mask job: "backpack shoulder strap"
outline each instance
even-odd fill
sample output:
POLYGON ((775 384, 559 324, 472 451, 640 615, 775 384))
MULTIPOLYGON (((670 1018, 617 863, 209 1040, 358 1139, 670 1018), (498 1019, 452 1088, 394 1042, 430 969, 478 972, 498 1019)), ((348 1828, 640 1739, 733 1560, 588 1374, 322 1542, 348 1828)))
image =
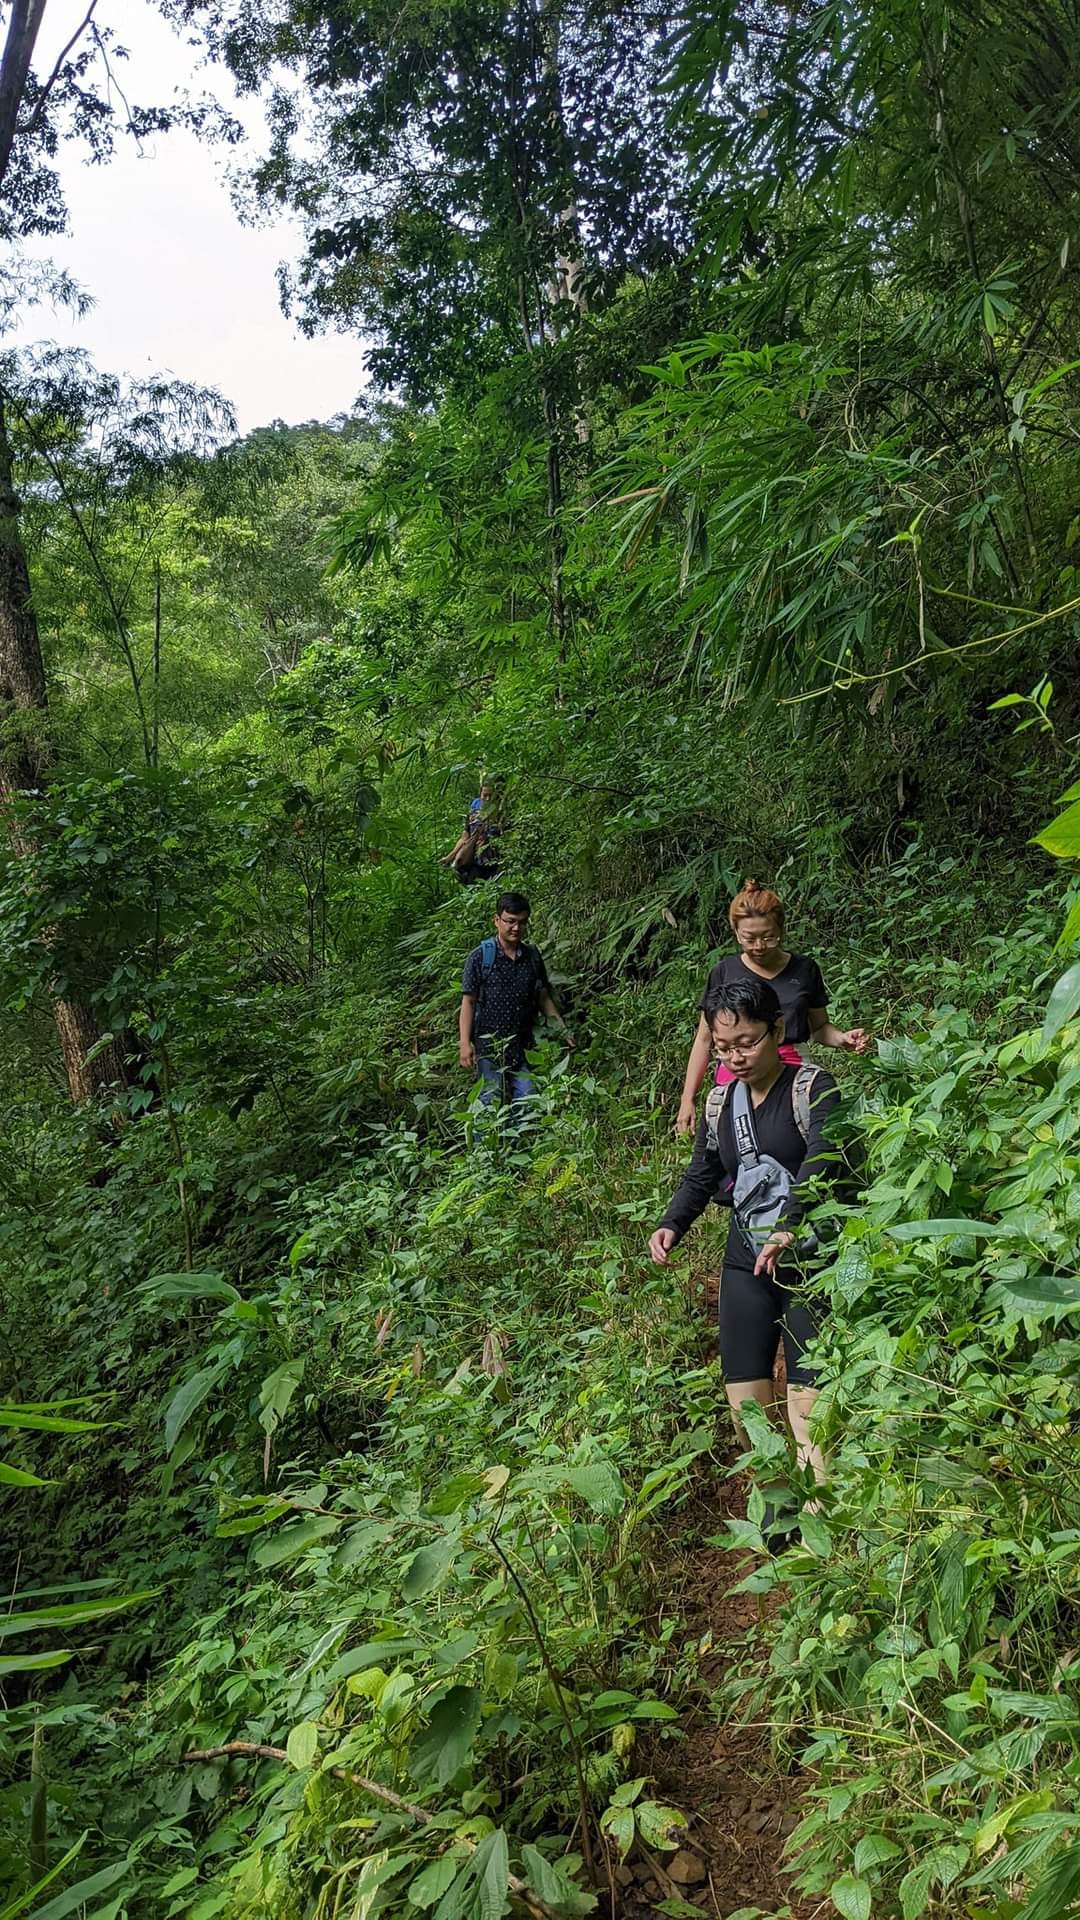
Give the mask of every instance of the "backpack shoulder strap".
POLYGON ((805 1144, 809 1143, 810 1127, 811 1097, 813 1084, 822 1070, 813 1064, 804 1064, 798 1069, 792 1085, 792 1097, 793 1111, 796 1124, 805 1144))
POLYGON ((719 1152, 719 1127, 729 1099, 732 1082, 720 1084, 714 1084, 708 1093, 705 1105, 706 1133, 706 1147, 708 1151, 719 1152))
POLYGON ((482 981, 486 982, 494 967, 497 949, 497 941, 495 937, 488 937, 480 943, 482 981))
POLYGON ((735 1144, 741 1168, 746 1169, 756 1167, 761 1159, 753 1119, 752 1101, 746 1082, 735 1082, 732 1103, 732 1116, 735 1144))

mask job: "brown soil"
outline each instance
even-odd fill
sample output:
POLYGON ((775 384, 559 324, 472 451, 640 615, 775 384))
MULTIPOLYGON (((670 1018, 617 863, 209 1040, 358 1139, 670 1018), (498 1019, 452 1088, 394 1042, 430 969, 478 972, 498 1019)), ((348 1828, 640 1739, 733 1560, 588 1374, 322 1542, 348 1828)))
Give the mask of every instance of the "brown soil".
MULTIPOLYGON (((809 1920, 818 1905, 799 1901, 786 1882, 782 1848, 801 1816, 799 1778, 782 1770, 771 1753, 767 1730, 741 1718, 739 1704, 729 1707, 704 1703, 681 1744, 656 1742, 649 1755, 641 1754, 640 1771, 652 1768, 655 1797, 680 1808, 690 1820, 685 1849, 679 1856, 632 1857, 623 1878, 622 1912, 630 1920, 651 1912, 656 1902, 677 1895, 691 1902, 712 1920, 723 1920, 744 1907, 809 1920), (696 1866, 686 1855, 696 1856, 701 1877, 676 1884, 661 1877, 674 1864, 679 1876, 696 1866)), ((717 1689, 735 1668, 744 1671, 766 1658, 762 1629, 773 1602, 733 1590, 754 1563, 746 1552, 729 1553, 703 1543, 710 1536, 723 1532, 727 1517, 745 1517, 747 1486, 742 1476, 719 1478, 685 1518, 674 1561, 669 1567, 668 1603, 684 1622, 683 1643, 696 1649, 706 1646, 699 1666, 705 1686, 717 1689)), ((781 1352, 774 1374, 781 1396, 785 1385, 781 1352)))

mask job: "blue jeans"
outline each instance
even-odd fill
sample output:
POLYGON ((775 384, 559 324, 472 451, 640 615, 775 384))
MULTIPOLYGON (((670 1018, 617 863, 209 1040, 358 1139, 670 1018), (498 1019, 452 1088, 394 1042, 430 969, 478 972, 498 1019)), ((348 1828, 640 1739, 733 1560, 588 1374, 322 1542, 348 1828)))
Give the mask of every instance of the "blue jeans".
POLYGON ((478 1076, 484 1084, 480 1095, 481 1106, 488 1107, 499 1097, 504 1104, 514 1105, 525 1101, 536 1092, 535 1081, 526 1070, 508 1070, 500 1068, 491 1059, 477 1055, 478 1076))

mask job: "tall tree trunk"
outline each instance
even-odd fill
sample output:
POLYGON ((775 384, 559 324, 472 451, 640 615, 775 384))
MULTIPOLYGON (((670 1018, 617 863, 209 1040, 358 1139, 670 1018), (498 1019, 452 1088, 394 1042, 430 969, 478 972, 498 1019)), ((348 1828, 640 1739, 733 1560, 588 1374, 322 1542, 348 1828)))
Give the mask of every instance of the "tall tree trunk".
POLYGON ((0 62, 0 189, 3 183, 18 125, 18 120, 35 45, 45 8, 46 0, 14 0, 3 52, 0 62))
MULTIPOLYGON (((20 504, 14 488, 11 450, 0 391, 0 810, 8 843, 18 859, 32 859, 35 843, 14 806, 17 794, 36 791, 43 783, 48 762, 46 735, 47 691, 37 623, 32 604, 29 571, 20 525, 20 504)), ((124 1052, 117 1040, 100 1047, 102 1032, 91 1005, 83 999, 51 995, 51 1007, 73 1102, 83 1102, 114 1086, 128 1084, 124 1052)))

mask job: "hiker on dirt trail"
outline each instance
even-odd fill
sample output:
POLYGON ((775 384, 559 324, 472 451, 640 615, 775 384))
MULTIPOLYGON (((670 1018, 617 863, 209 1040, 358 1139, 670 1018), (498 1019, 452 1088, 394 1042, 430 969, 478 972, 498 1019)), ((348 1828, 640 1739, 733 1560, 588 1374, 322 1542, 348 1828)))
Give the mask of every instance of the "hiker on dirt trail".
POLYGON ((502 808, 501 796, 495 782, 487 778, 481 782, 479 793, 470 804, 465 819, 462 833, 452 851, 441 858, 440 864, 450 865, 464 885, 497 875, 500 865, 498 840, 506 825, 501 816, 502 808))
MULTIPOLYGON (((864 1028, 838 1029, 828 1019, 826 990, 817 962, 784 949, 785 913, 778 895, 748 877, 729 908, 729 918, 740 952, 723 957, 710 972, 697 1030, 688 1061, 675 1130, 679 1135, 695 1131, 696 1097, 712 1060, 712 1040, 704 1009, 708 991, 724 983, 764 980, 773 986, 786 1024, 781 1059, 796 1067, 803 1061, 798 1047, 805 1042, 866 1053, 872 1041, 864 1028)), ((715 1084, 727 1084, 733 1076, 722 1060, 716 1068, 715 1084)))
POLYGON ((539 1011, 553 1019, 561 1028, 568 1048, 575 1044, 551 992, 546 968, 539 950, 525 941, 531 906, 524 894, 507 892, 499 895, 494 916, 495 933, 469 953, 463 970, 463 995, 459 1016, 459 1056, 462 1067, 478 1075, 483 1084, 480 1100, 487 1107, 499 1096, 510 1103, 522 1102, 535 1092, 535 1083, 527 1067, 526 1056, 533 1045, 535 1024, 539 1011))
MULTIPOLYGON (((834 1077, 822 1068, 784 1061, 785 1023, 778 995, 770 983, 750 977, 707 989, 705 1015, 716 1052, 729 1069, 728 1081, 711 1089, 700 1123, 692 1160, 663 1219, 648 1243, 652 1261, 662 1265, 710 1200, 733 1207, 719 1295, 719 1348, 727 1397, 740 1439, 746 1441, 739 1410, 749 1398, 768 1408, 774 1403, 772 1372, 779 1336, 783 1339, 787 1380, 787 1408, 800 1464, 810 1464, 818 1481, 824 1478, 824 1457, 810 1437, 810 1417, 817 1390, 804 1353, 819 1327, 818 1311, 801 1288, 798 1262, 817 1246, 813 1236, 800 1237, 812 1177, 836 1180, 838 1154, 825 1137, 839 1098, 834 1077)), ((778 1524, 775 1511, 768 1515, 770 1528, 778 1524)))

